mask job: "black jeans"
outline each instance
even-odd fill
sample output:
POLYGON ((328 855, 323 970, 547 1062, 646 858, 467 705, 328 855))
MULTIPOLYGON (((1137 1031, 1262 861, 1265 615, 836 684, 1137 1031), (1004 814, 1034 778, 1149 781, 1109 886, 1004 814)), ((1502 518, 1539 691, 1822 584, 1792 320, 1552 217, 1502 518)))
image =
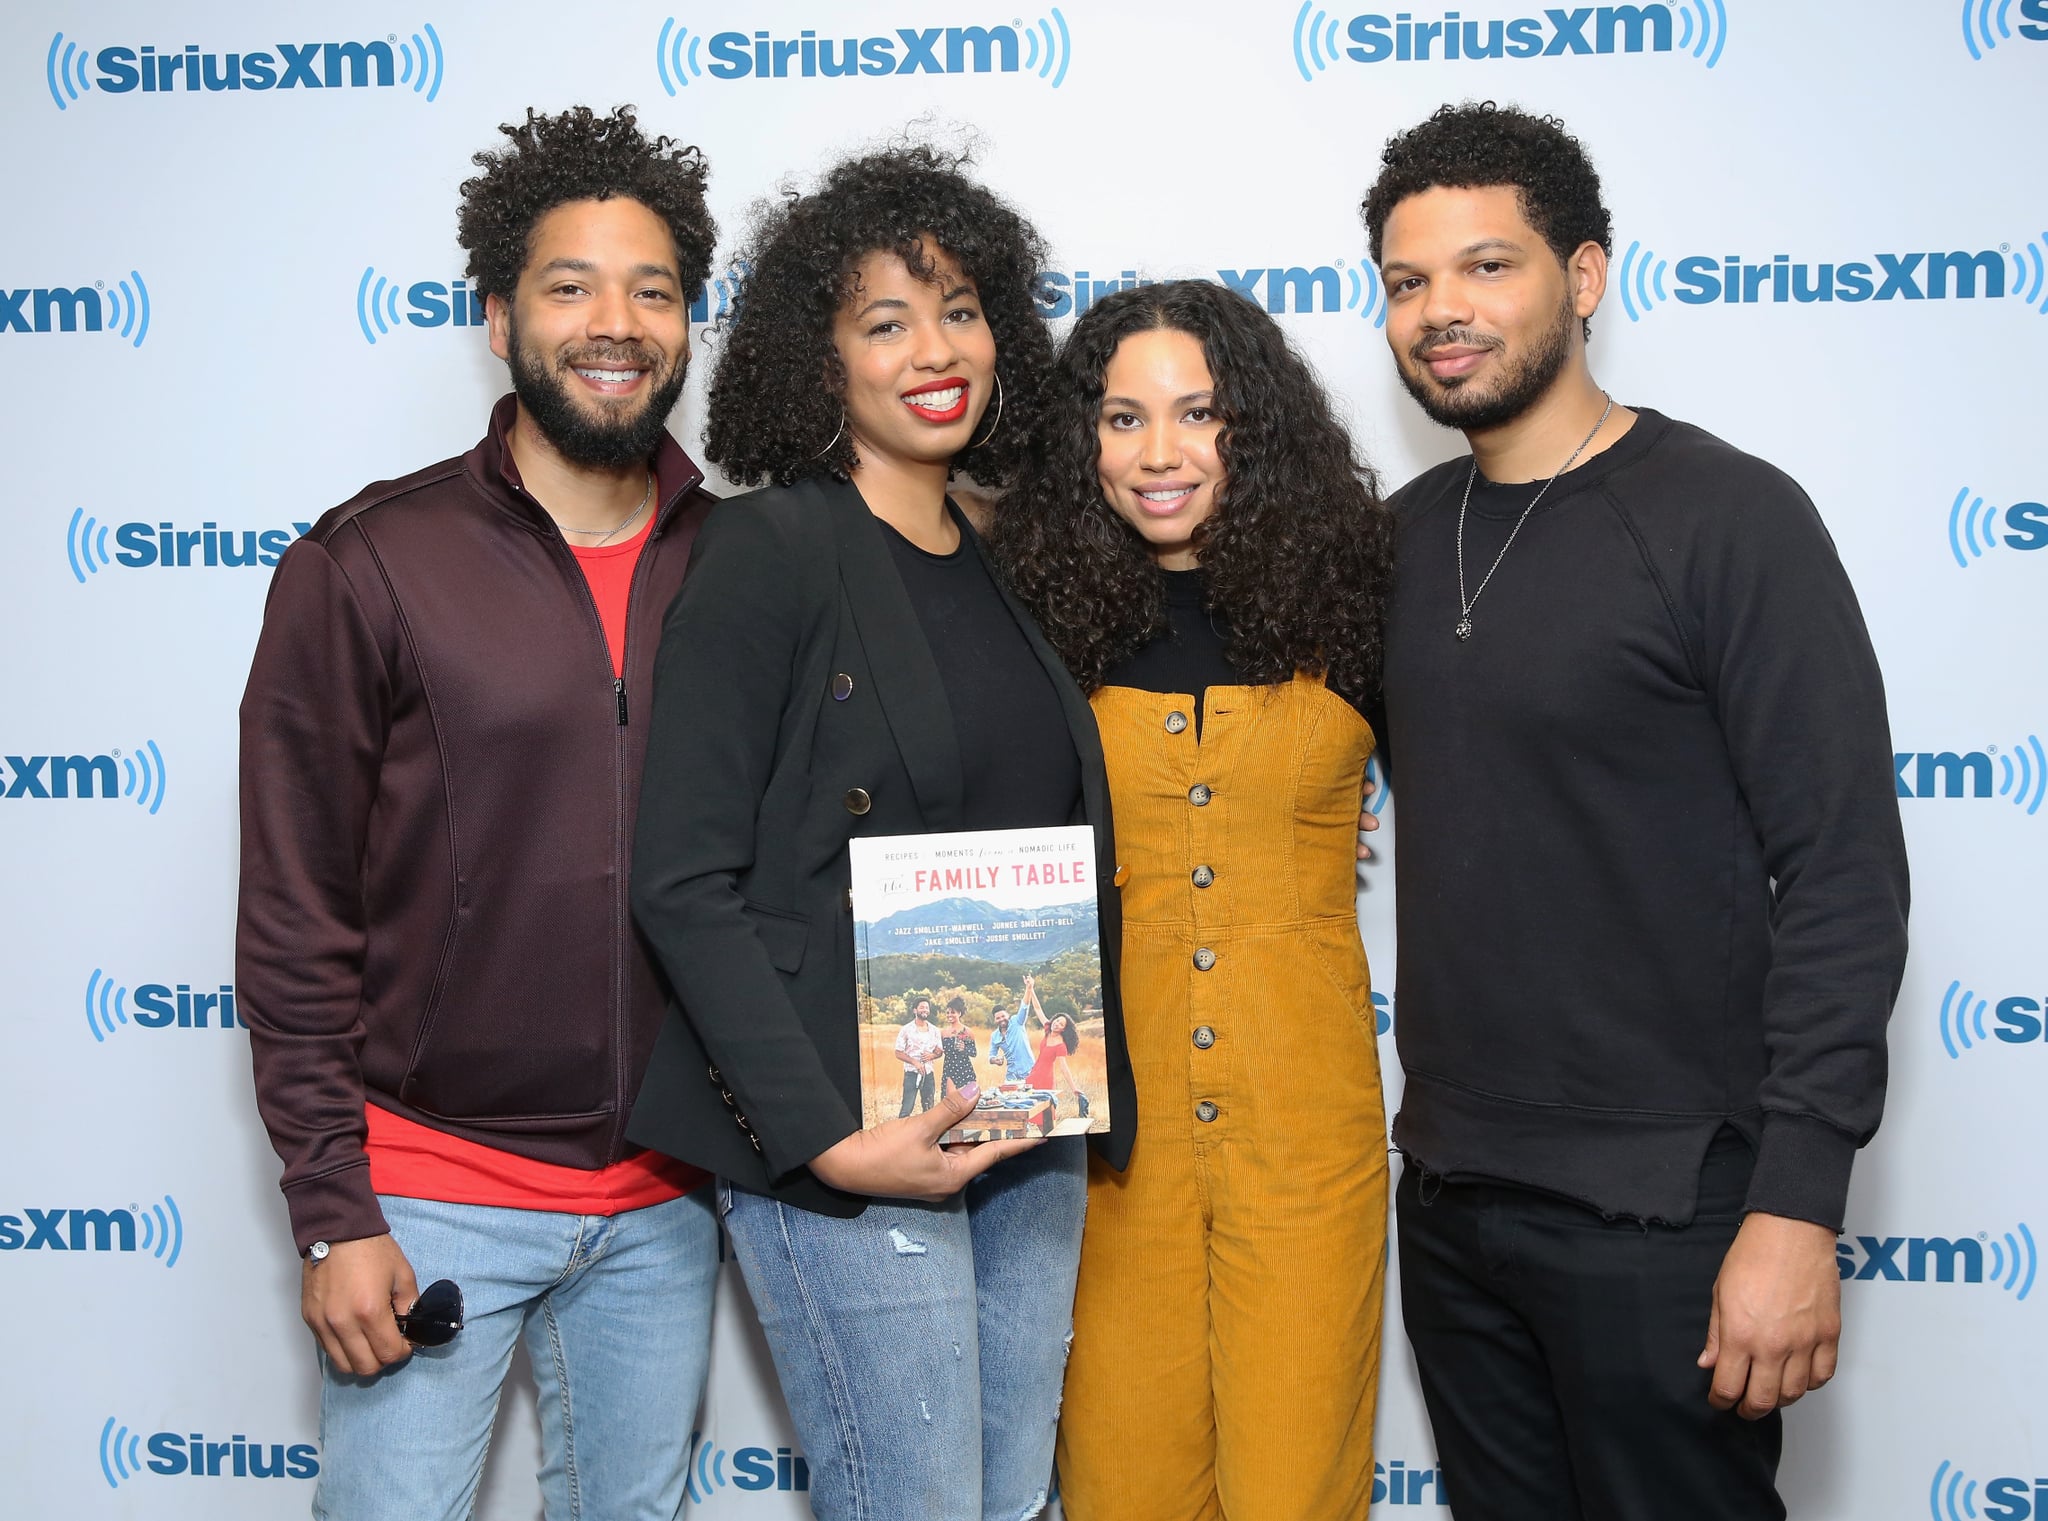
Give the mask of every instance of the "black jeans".
POLYGON ((1403 1320, 1416 1359, 1451 1511, 1457 1521, 1779 1521, 1787 1514, 1774 1488, 1783 1432, 1778 1413, 1752 1423, 1708 1405, 1711 1374, 1695 1365, 1705 1340, 1714 1278, 1739 1226, 1753 1157, 1735 1132, 1725 1129, 1707 1154, 1694 1221, 1680 1228, 1603 1217, 1584 1206, 1514 1186, 1448 1182, 1407 1160, 1396 1193, 1403 1320))
POLYGON ((903 1075, 903 1089, 899 1117, 909 1117, 913 1112, 913 1105, 927 1112, 934 1106, 936 1097, 936 1075, 930 1071, 921 1073, 911 1068, 905 1068, 903 1075))

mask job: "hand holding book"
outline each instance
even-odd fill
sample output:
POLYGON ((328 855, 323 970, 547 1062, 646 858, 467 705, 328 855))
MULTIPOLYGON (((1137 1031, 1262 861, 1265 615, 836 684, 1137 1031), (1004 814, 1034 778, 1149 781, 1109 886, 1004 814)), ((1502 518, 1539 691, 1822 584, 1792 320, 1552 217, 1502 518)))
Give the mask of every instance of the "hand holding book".
POLYGON ((971 1116, 979 1096, 978 1085, 969 1085, 945 1095, 929 1112, 891 1120, 850 1135, 810 1160, 810 1170, 829 1186, 853 1193, 941 1203, 996 1163, 1042 1143, 1038 1136, 941 1146, 939 1138, 971 1116))

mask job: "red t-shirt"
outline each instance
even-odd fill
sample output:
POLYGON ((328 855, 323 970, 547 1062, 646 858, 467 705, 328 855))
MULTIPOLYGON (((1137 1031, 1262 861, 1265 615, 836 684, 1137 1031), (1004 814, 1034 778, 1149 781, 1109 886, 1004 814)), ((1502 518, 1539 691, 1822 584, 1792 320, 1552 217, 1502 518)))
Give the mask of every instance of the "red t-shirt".
MULTIPOLYGON (((659 1153, 639 1151, 605 1168, 589 1170, 542 1162, 450 1135, 372 1105, 366 1105, 367 1140, 372 1186, 377 1193, 447 1202, 606 1216, 667 1202, 709 1181, 708 1173, 659 1153)), ((653 517, 627 542, 595 548, 571 548, 594 594, 616 677, 623 677, 627 611, 635 566, 652 527, 653 517)))

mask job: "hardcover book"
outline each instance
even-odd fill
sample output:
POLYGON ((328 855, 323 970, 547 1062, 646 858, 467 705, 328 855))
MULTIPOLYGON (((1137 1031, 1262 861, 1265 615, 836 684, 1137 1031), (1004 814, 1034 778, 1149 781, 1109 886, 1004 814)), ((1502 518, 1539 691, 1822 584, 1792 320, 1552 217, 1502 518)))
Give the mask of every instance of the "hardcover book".
POLYGON ((1109 1128, 1093 830, 1082 826, 858 838, 850 846, 865 1127, 928 1110, 953 1089, 978 1084, 977 1108, 943 1138, 947 1142, 1086 1133, 1109 1128))

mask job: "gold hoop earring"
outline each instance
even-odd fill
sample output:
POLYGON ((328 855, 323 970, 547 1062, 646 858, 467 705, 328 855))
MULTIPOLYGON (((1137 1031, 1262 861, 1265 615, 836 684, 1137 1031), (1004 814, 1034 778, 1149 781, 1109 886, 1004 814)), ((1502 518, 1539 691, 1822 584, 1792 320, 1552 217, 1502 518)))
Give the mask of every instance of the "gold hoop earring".
POLYGON ((809 459, 815 460, 821 458, 830 452, 837 443, 845 430, 846 420, 845 410, 842 405, 842 413, 837 427, 832 437, 825 446, 809 459))
POLYGON ((1004 392, 1000 374, 995 375, 997 394, 997 402, 994 416, 991 420, 987 431, 981 438, 970 443, 969 449, 979 448, 987 444, 994 435, 999 425, 1003 407, 1004 392))

